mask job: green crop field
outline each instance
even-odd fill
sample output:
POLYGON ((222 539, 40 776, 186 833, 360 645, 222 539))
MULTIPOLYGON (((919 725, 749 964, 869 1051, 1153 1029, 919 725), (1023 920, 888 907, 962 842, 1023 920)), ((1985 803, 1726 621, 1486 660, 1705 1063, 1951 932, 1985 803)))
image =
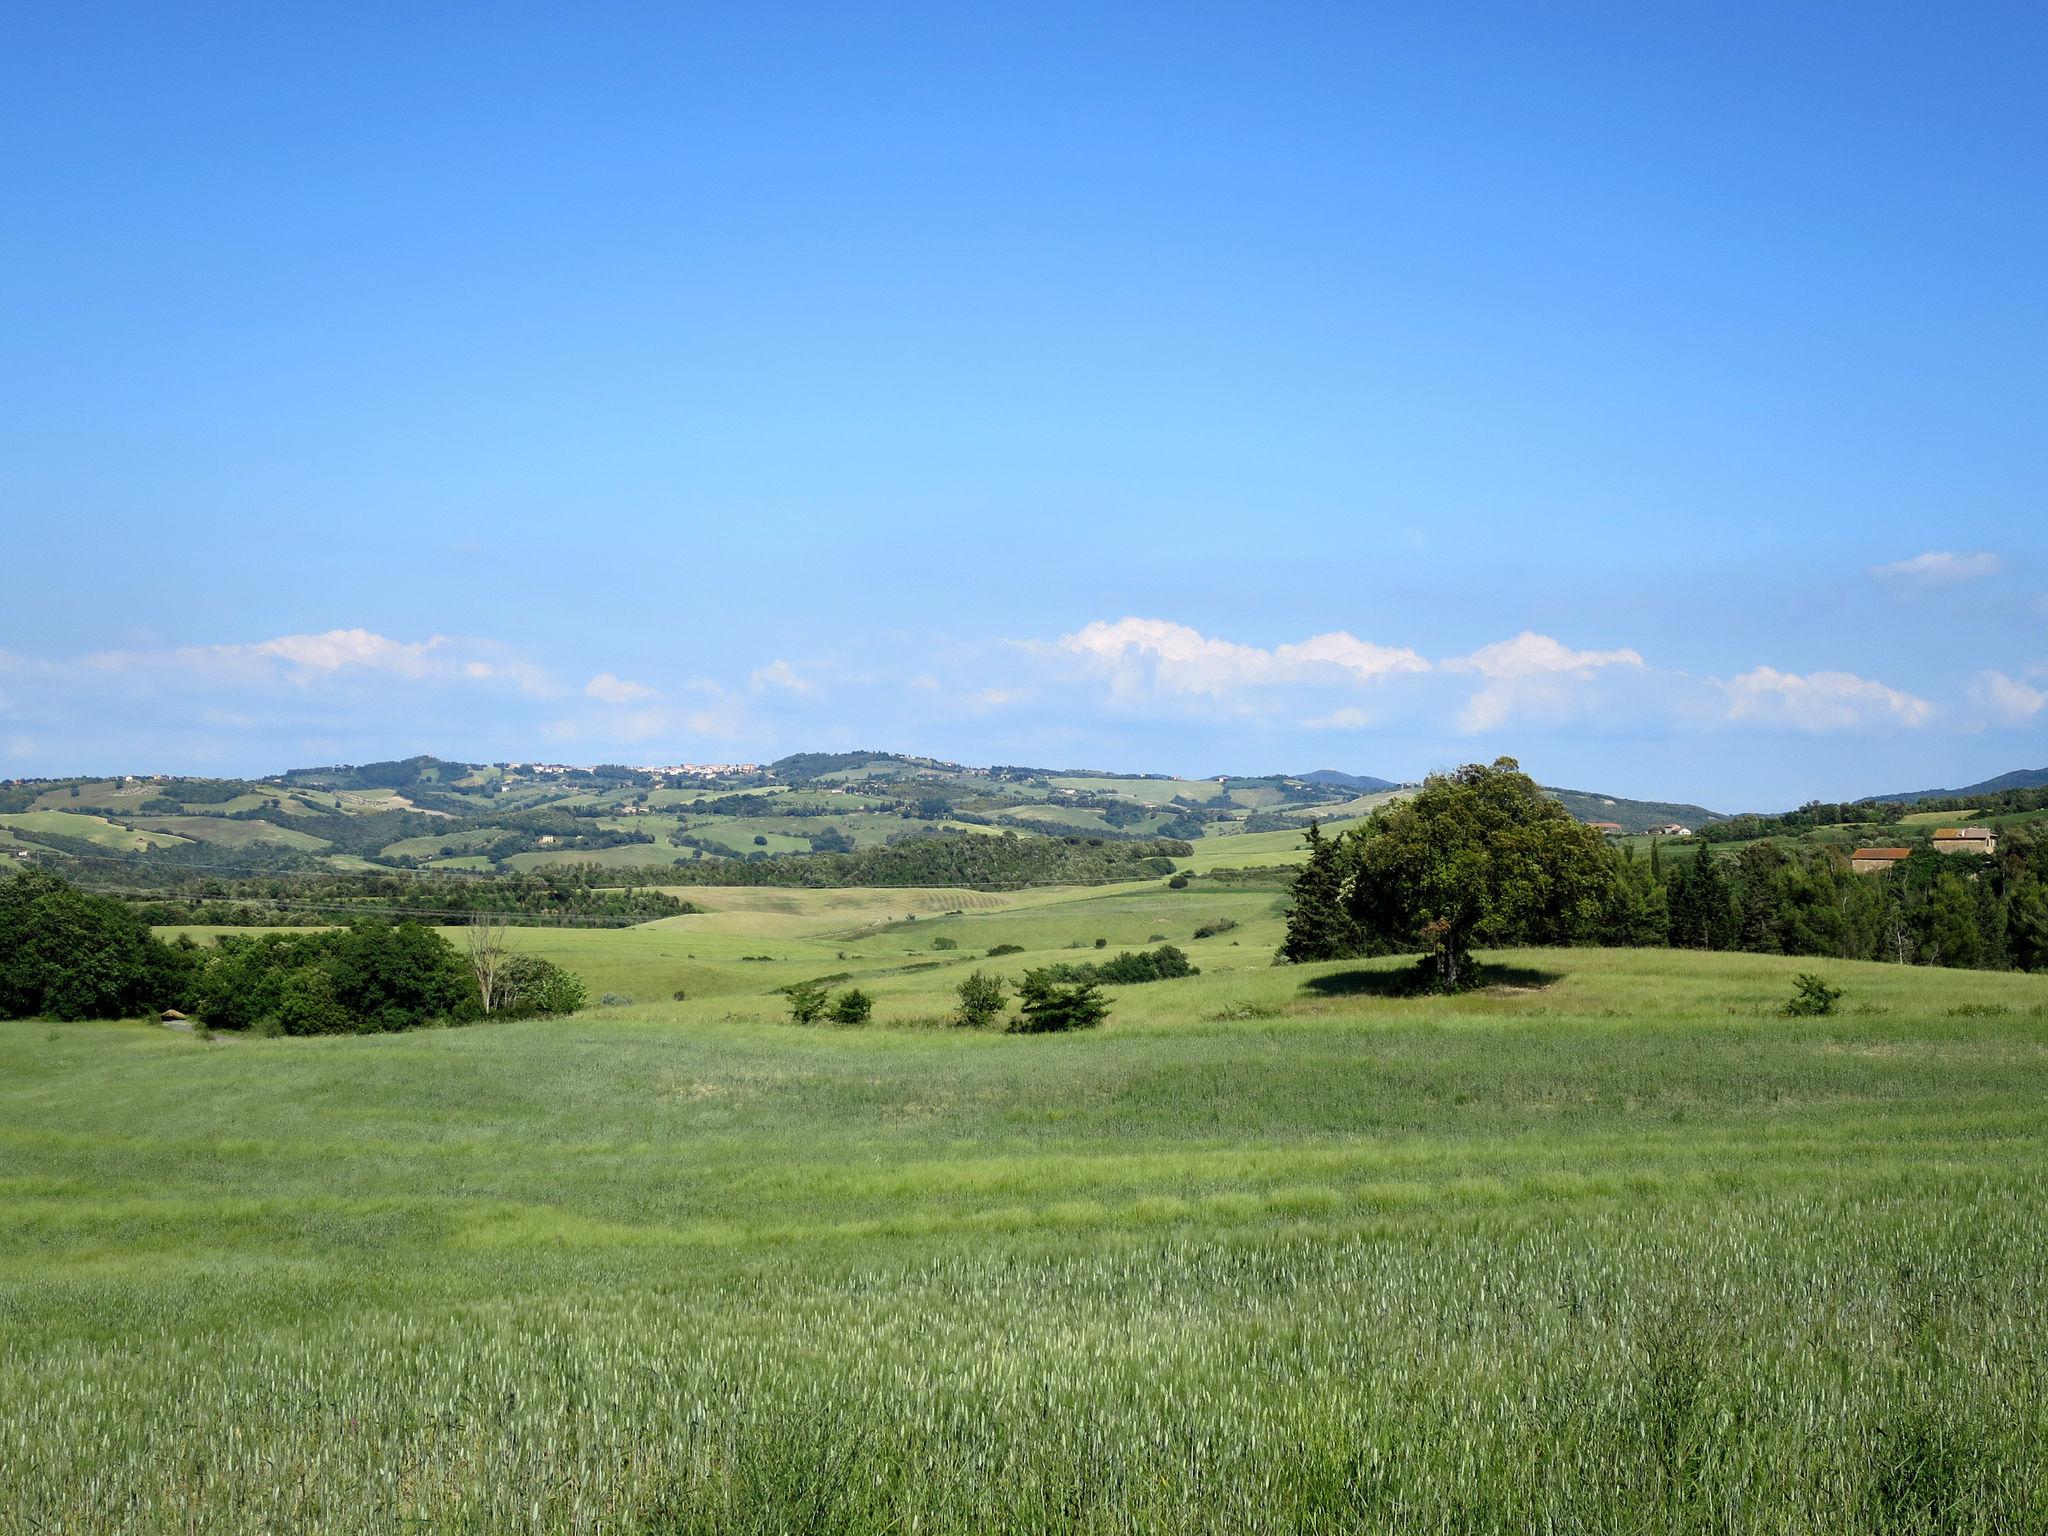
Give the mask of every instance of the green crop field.
POLYGON ((1137 802, 1160 806, 1168 805, 1178 796, 1201 802, 1213 801, 1228 794, 1227 786, 1215 780, 1132 778, 1086 775, 1055 776, 1048 781, 1053 787, 1092 794, 1106 794, 1137 802))
MULTIPOLYGON (((1189 872, 1196 873, 1295 863, 1303 856, 1303 829, 1288 829, 1270 832, 1211 835, 1194 844, 1192 857, 1178 861, 1189 872)), ((1357 818, 1323 822, 1324 832, 1335 833, 1357 824, 1357 818)))
POLYGON ((0 826, 32 837, 37 833, 54 833, 80 839, 102 847, 125 851, 172 845, 184 840, 170 833, 137 830, 96 815, 41 811, 0 814, 0 826))
POLYGON ((1275 897, 1197 884, 1071 891, 690 890, 706 911, 626 930, 520 930, 514 942, 570 964, 612 999, 572 1018, 363 1038, 205 1039, 148 1024, 0 1024, 0 1531, 414 1532, 2035 1530, 2048 1518, 2047 985, 2038 977, 1824 962, 1847 1011, 1804 1021, 1776 1013, 1803 962, 1756 956, 1589 950, 1502 953, 1492 987, 1451 1001, 1388 996, 1392 961, 1274 968, 1275 897), (942 1024, 960 976, 1147 944, 1161 934, 1195 957, 1200 977, 1114 989, 1110 1023, 1084 1036, 1010 1036, 942 1024), (850 976, 877 998, 870 1028, 791 1026, 774 988, 819 975, 850 976))
POLYGON ((305 832, 275 826, 265 821, 236 821, 221 816, 188 815, 138 818, 133 825, 149 831, 172 834, 189 840, 210 843, 226 848, 241 848, 261 843, 303 850, 317 850, 330 846, 326 840, 305 832))

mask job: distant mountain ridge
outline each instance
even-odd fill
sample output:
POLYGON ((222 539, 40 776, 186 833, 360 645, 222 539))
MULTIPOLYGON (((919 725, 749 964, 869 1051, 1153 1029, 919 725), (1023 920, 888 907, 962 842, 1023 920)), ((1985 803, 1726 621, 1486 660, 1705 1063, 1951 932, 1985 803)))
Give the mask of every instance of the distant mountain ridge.
POLYGON ((1860 803, 1910 803, 1928 799, 1960 797, 1995 793, 2006 790, 2027 789, 2048 786, 2048 768, 2014 770, 1962 788, 1940 788, 1867 796, 1860 803))
POLYGON ((1324 768, 1290 776, 1300 782, 1316 786, 1343 788, 1358 793, 1376 793, 1400 787, 1398 783, 1374 776, 1353 774, 1329 768, 1324 768))
POLYGON ((1656 827, 1675 824, 1695 829, 1709 822, 1725 819, 1724 814, 1690 803, 1641 801, 1591 792, 1545 786, 1545 792, 1557 800, 1579 821, 1591 823, 1613 823, 1630 833, 1641 833, 1656 827))

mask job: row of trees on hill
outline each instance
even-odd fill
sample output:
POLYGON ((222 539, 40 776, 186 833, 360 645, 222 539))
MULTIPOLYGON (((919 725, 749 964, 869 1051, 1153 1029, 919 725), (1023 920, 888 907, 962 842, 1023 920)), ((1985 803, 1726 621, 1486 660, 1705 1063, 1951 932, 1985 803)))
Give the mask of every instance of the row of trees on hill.
POLYGON ((946 833, 933 831, 850 853, 817 853, 756 860, 703 860, 630 872, 633 878, 673 885, 812 887, 953 887, 1007 889, 1050 884, 1098 884, 1149 879, 1173 873, 1173 859, 1192 855, 1190 844, 1170 840, 1122 841, 1103 836, 1019 837, 1014 834, 946 833))
POLYGON ((225 926, 328 924, 356 916, 417 917, 434 922, 462 921, 475 914, 490 914, 516 925, 626 926, 697 910, 664 890, 602 884, 618 877, 596 865, 560 865, 528 873, 483 877, 438 873, 330 872, 286 874, 235 879, 195 878, 170 891, 129 894, 143 920, 154 925, 203 924, 225 926))
POLYGON ((127 904, 79 889, 47 872, 31 870, 0 879, 0 1017, 121 1018, 173 1009, 195 1015, 209 1026, 288 1034, 367 1033, 409 1029, 426 1023, 570 1013, 585 1002, 581 979, 540 957, 506 950, 500 921, 478 926, 483 938, 458 951, 439 931, 414 922, 363 921, 325 930, 224 936, 212 947, 197 946, 187 937, 164 944, 127 904))
POLYGON ((1470 980, 1473 948, 1578 943, 1718 949, 1977 967, 2048 969, 2048 842, 2011 828, 1998 858, 1918 853, 1883 876, 1854 874, 1840 851, 1816 845, 1753 844, 1731 860, 1702 844, 1690 862, 1637 859, 1571 818, 1508 758, 1431 777, 1416 795, 1378 810, 1361 825, 1333 838, 1310 826, 1308 860, 1295 879, 1282 958, 1300 961, 1422 951, 1432 986, 1453 990, 1470 980))
POLYGON ((2048 807, 2048 787, 2036 786, 1988 792, 1964 797, 1932 797, 1905 804, 1867 800, 1852 802, 1810 802, 1793 811, 1774 814, 1747 813, 1718 820, 1700 828, 1697 834, 1715 842, 1747 841, 1760 837, 1794 834, 1808 829, 1836 826, 1886 827, 1898 825, 1906 815, 1913 813, 1971 811, 1992 815, 2028 812, 2048 807))

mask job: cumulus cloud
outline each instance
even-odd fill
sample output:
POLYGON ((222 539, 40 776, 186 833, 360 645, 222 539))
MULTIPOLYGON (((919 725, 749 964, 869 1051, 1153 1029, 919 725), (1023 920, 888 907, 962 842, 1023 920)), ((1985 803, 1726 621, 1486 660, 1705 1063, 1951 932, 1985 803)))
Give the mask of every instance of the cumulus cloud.
POLYGON ((609 704, 624 705, 654 697, 655 690, 645 684, 620 678, 609 672, 603 672, 592 677, 585 685, 584 692, 588 696, 609 704))
POLYGON ((1969 695, 1972 702, 1984 710, 1998 723, 2011 726, 2026 725, 2048 706, 2048 690, 1995 670, 1985 670, 1972 684, 1969 695))
POLYGON ((1146 691, 1220 699, 1256 688, 1288 684, 1371 684, 1400 674, 1427 672, 1431 664, 1414 650, 1376 645, 1340 630, 1267 649, 1206 636, 1191 627, 1164 620, 1128 617, 1112 622, 1098 621, 1058 640, 1058 647, 1108 675, 1115 695, 1128 698, 1146 691))
POLYGON ((778 690, 805 694, 814 690, 814 683, 798 675, 787 660, 779 659, 753 671, 750 676, 750 685, 757 693, 778 690))
POLYGON ((1951 552, 1926 552, 1907 559, 1869 567, 1867 574, 1880 580, 1898 580, 1932 584, 1946 584, 1982 578, 1995 574, 2004 567, 2002 557, 1990 552, 1959 553, 1951 552))
POLYGON ((1587 685, 1595 684, 1609 668, 1645 669, 1644 658, 1633 649, 1575 650, 1552 637, 1526 631, 1508 640, 1492 643, 1467 655, 1443 662, 1445 671, 1477 674, 1487 681, 1468 701, 1459 718, 1459 727, 1470 734, 1496 728, 1517 714, 1538 713, 1555 717, 1587 702, 1587 685))
POLYGON ((165 650, 107 650, 86 656, 84 666, 105 673, 176 677, 202 682, 225 679, 250 683, 279 682, 305 689, 326 681, 373 675, 416 681, 507 684, 534 696, 547 696, 556 691, 544 671, 490 641, 434 635, 423 640, 402 641, 360 627, 281 636, 254 642, 188 646, 165 650))
POLYGON ((1727 682, 1715 682, 1724 700, 1724 718, 1731 723, 1782 727, 1809 732, 1922 727, 1934 719, 1935 707, 1929 702, 1878 682, 1844 672, 1822 671, 1801 675, 1760 666, 1727 682))
MULTIPOLYGON (((424 641, 403 642, 360 628, 331 630, 323 633, 282 636, 243 647, 227 646, 210 648, 217 653, 232 655, 240 650, 257 657, 274 657, 306 672, 332 672, 351 667, 391 671, 406 676, 424 676, 431 668, 435 654, 450 645, 447 637, 436 635, 424 641)), ((470 664, 463 664, 468 676, 470 664)))

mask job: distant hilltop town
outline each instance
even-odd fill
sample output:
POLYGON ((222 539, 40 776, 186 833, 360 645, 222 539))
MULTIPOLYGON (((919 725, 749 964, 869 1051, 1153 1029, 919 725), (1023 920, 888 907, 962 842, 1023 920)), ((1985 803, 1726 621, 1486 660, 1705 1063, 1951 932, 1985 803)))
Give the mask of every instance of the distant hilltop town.
MULTIPOLYGON (((664 765, 627 765, 631 772, 657 777, 723 777, 755 774, 762 771, 762 765, 755 763, 679 763, 664 765)), ((508 762, 498 765, 505 773, 525 773, 542 777, 596 773, 608 765, 578 765, 532 762, 508 762)))

